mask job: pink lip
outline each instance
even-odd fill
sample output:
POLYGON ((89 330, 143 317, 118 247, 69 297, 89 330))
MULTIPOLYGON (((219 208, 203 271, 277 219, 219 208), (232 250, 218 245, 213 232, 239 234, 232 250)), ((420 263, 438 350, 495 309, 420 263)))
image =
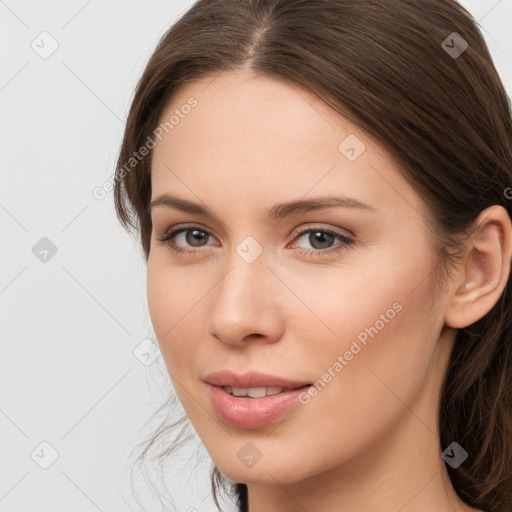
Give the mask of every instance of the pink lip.
POLYGON ((229 386, 237 388, 262 387, 269 387, 273 386, 287 388, 296 388, 311 384, 309 381, 296 381, 277 376, 254 371, 250 371, 244 374, 237 374, 230 370, 224 370, 216 372, 210 374, 203 379, 207 383, 216 386, 229 386))
POLYGON ((239 428, 255 429, 264 427, 278 420, 299 403, 298 397, 311 384, 303 382, 294 381, 279 377, 255 372, 250 372, 243 375, 238 375, 230 371, 224 371, 211 374, 204 379, 215 412, 220 419, 226 423, 239 428), (271 395, 260 398, 236 397, 231 395, 222 388, 222 386, 229 386, 237 388, 262 387, 276 386, 286 388, 283 392, 276 395, 271 395))
POLYGON ((236 427, 250 429, 257 429, 270 424, 282 417, 290 410, 299 403, 298 396, 308 388, 308 386, 303 387, 289 391, 284 391, 276 395, 271 395, 259 398, 236 397, 231 395, 221 387, 206 384, 215 412, 220 419, 226 423, 236 427))

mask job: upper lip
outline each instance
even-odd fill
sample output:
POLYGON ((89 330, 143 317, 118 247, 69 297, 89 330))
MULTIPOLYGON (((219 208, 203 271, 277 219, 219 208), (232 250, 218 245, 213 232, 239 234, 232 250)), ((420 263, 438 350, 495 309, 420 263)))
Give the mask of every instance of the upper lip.
POLYGON ((228 386, 236 388, 276 387, 289 388, 297 388, 312 384, 310 382, 294 380, 274 375, 261 373, 253 370, 243 374, 237 374, 233 371, 229 370, 223 370, 208 374, 204 379, 205 382, 215 386, 228 386))

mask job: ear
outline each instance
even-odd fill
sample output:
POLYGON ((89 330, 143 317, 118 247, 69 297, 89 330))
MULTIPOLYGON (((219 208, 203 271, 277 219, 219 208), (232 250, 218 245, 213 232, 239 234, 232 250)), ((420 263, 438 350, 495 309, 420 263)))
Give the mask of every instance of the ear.
POLYGON ((475 223, 475 230, 467 242, 466 255, 457 272, 453 277, 453 281, 445 312, 445 322, 449 327, 458 328, 465 328, 485 316, 497 302, 503 291, 509 278, 512 253, 512 232, 511 221, 507 211, 503 206, 494 205, 481 212, 475 223))

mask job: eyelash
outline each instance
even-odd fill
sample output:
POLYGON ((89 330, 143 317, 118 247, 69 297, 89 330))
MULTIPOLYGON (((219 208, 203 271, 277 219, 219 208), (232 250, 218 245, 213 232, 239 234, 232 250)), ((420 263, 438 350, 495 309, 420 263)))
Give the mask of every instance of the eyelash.
MULTIPOLYGON (((352 239, 340 233, 327 228, 308 228, 296 234, 293 240, 299 239, 307 233, 316 232, 332 235, 338 239, 341 243, 335 245, 331 248, 319 250, 298 248, 297 250, 301 255, 309 257, 318 257, 341 252, 355 242, 352 239)), ((185 249, 177 245, 174 239, 178 233, 196 230, 211 236, 208 231, 195 225, 185 226, 166 233, 160 238, 156 239, 168 246, 173 252, 183 254, 195 254, 202 251, 198 250, 185 249)))

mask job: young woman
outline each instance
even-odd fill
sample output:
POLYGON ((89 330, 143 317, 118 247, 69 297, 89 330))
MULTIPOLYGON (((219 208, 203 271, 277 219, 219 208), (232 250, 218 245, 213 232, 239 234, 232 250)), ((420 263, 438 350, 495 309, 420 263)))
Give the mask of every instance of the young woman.
POLYGON ((115 194, 117 213, 125 227, 137 229, 147 261, 147 291, 151 319, 172 383, 190 421, 212 459, 214 498, 219 488, 232 489, 240 511, 454 512, 459 511, 511 512, 512 506, 512 331, 510 262, 512 254, 512 118, 509 100, 475 20, 455 0, 200 0, 162 37, 136 88, 116 169, 115 194))

